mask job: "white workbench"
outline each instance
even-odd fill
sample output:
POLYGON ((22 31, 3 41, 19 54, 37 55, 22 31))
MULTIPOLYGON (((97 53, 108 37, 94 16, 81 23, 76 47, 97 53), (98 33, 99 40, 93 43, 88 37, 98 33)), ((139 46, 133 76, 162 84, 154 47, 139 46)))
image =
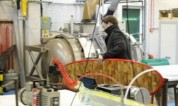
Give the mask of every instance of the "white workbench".
POLYGON ((162 104, 163 106, 167 106, 168 102, 167 104, 168 101, 167 98, 168 92, 168 88, 174 88, 173 92, 175 99, 175 104, 177 104, 177 103, 176 99, 177 101, 176 90, 176 86, 178 83, 178 65, 167 65, 163 66, 154 66, 153 68, 157 70, 163 77, 165 80, 165 82, 163 86, 163 91, 162 95, 163 93, 162 104))
POLYGON ((162 66, 153 66, 153 68, 157 70, 163 77, 164 78, 169 80, 167 81, 178 81, 178 65, 166 65, 162 66))

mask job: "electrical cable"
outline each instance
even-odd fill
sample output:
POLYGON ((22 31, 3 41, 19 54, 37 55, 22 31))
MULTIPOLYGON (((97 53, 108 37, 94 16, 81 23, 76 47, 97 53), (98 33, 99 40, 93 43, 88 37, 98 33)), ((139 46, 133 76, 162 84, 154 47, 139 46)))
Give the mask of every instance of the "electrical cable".
MULTIPOLYGON (((73 98, 72 99, 72 103, 71 101, 70 106, 72 106, 73 103, 77 95, 77 94, 76 92, 73 98)), ((81 87, 82 83, 80 83, 79 85, 79 89, 81 87)))
POLYGON ((110 79, 116 83, 117 84, 119 84, 117 80, 110 76, 102 73, 98 73, 94 72, 92 73, 88 73, 79 77, 78 80, 80 80, 85 77, 90 76, 101 76, 106 77, 110 79))
MULTIPOLYGON (((40 7, 41 17, 43 17, 43 3, 40 3, 40 7)), ((43 1, 41 0, 40 0, 41 2, 43 1)))
POLYGON ((17 6, 18 11, 20 8, 20 1, 22 0, 16 0, 17 6))
MULTIPOLYGON (((128 0, 126 0, 126 18, 127 30, 129 34, 130 32, 130 29, 129 26, 130 28, 129 24, 130 26, 129 21, 129 9, 128 0)), ((131 63, 133 76, 135 76, 136 75, 133 63, 132 55, 130 53, 131 63)), ((139 85, 138 80, 136 80, 136 84, 137 82, 138 87, 140 90, 142 98, 142 102, 144 103, 144 98, 143 93, 140 87, 140 83, 139 85)), ((127 45, 127 48, 129 52, 129 46, 131 49, 131 45, 127 45)), ((129 44, 131 44, 130 34, 129 35, 129 44)), ((126 42, 126 44, 127 44, 127 43, 126 42)))
POLYGON ((131 86, 134 82, 135 80, 136 82, 137 78, 146 73, 149 72, 155 71, 155 69, 151 68, 152 69, 148 69, 141 72, 134 77, 134 79, 132 79, 132 80, 129 84, 125 94, 124 100, 126 100, 129 90, 131 86))
MULTIPOLYGON (((121 94, 123 94, 123 91, 124 87, 123 89, 124 85, 118 83, 118 81, 112 77, 108 75, 101 73, 88 73, 84 75, 83 75, 78 78, 78 81, 85 77, 90 76, 101 76, 111 79, 114 83, 119 84, 117 85, 121 87, 121 94)), ((78 93, 76 93, 73 98, 70 106, 72 106, 73 103, 77 94, 78 93)), ((81 87, 82 83, 80 83, 79 88, 81 87)))
MULTIPOLYGON (((96 22, 94 27, 93 34, 91 35, 93 35, 91 39, 91 42, 88 54, 88 58, 89 58, 91 50, 92 44, 93 43, 95 34, 96 34, 97 22, 96 22)), ((96 19, 98 19, 99 15, 99 11, 101 6, 100 5, 100 0, 99 0, 99 4, 98 11, 96 19)), ((87 60, 84 72, 84 74, 87 68, 89 59, 87 59, 87 60)))
POLYGON ((124 85, 120 84, 116 79, 111 76, 101 73, 93 72, 94 73, 90 72, 92 73, 88 73, 84 75, 79 77, 78 80, 80 80, 84 77, 91 76, 101 76, 111 79, 114 83, 119 84, 117 85, 121 87, 121 95, 125 94, 124 93, 123 89, 124 91, 124 85))
MULTIPOLYGON (((40 13, 41 17, 41 21, 42 21, 43 13, 43 3, 40 3, 40 9, 41 15, 40 13)), ((42 38, 42 32, 43 34, 42 28, 41 26, 40 31, 40 37, 42 38)), ((43 1, 41 0, 40 0, 41 2, 43 1)), ((41 41, 42 44, 42 39, 41 41)))
POLYGON ((23 105, 25 105, 25 103, 24 103, 22 98, 24 97, 22 97, 24 92, 25 92, 25 88, 21 88, 23 89, 21 93, 20 92, 20 97, 19 98, 23 105))
MULTIPOLYGON (((119 84, 117 85, 121 87, 121 94, 123 94, 124 85, 118 83, 118 81, 112 77, 108 75, 101 73, 88 73, 84 75, 83 75, 78 78, 78 81, 85 77, 90 76, 101 76, 111 79, 114 83, 119 84)), ((77 94, 78 93, 76 93, 73 98, 70 106, 72 106, 73 103, 77 94)), ((79 89, 81 87, 81 83, 80 82, 79 89)))
MULTIPOLYGON (((91 38, 91 43, 89 48, 88 57, 87 55, 87 60, 84 70, 85 68, 84 73, 86 71, 88 64, 90 54, 93 41, 94 41, 94 36, 96 31, 97 25, 97 21, 94 27, 94 29, 92 33, 93 36, 91 38)), ((98 11, 96 19, 98 19, 99 14, 100 4, 98 10, 98 11)))

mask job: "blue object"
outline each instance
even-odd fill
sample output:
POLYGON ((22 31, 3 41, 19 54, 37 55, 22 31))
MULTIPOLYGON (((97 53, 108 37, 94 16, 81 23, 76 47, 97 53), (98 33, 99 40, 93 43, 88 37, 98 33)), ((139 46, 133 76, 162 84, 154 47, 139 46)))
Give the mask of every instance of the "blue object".
MULTIPOLYGON (((84 77, 80 79, 81 83, 82 81, 83 83, 86 88, 93 89, 97 86, 96 80, 92 78, 88 77, 84 77)), ((79 75, 78 78, 80 77, 79 75)))
POLYGON ((11 95, 15 94, 15 91, 14 90, 11 90, 3 92, 3 95, 11 95))

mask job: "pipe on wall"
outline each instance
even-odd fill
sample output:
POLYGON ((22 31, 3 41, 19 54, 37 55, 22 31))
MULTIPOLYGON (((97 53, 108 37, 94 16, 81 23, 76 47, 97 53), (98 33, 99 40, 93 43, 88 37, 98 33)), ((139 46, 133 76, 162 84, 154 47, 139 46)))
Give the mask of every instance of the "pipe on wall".
POLYGON ((152 32, 153 32, 153 0, 150 0, 150 27, 149 31, 152 32))
POLYGON ((147 28, 148 22, 147 23, 148 15, 148 10, 149 10, 147 5, 148 5, 149 0, 144 0, 144 33, 143 31, 144 37, 144 59, 148 59, 148 43, 147 45, 148 41, 148 30, 147 32, 148 26, 147 28))
POLYGON ((19 11, 20 7, 20 0, 18 0, 16 1, 17 5, 17 8, 19 11))

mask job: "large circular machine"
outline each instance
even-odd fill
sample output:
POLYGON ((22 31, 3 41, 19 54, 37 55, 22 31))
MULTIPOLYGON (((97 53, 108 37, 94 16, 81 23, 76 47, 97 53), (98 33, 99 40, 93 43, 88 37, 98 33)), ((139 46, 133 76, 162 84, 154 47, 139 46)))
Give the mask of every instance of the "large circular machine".
POLYGON ((49 70, 49 66, 53 64, 52 61, 51 63, 52 58, 56 58, 60 60, 63 64, 66 64, 73 61, 80 60, 84 58, 83 55, 82 49, 80 45, 77 43, 79 43, 73 36, 69 35, 64 35, 62 34, 60 35, 55 38, 48 41, 45 45, 45 47, 49 49, 47 53, 45 53, 42 57, 42 65, 43 75, 46 79, 49 70))

